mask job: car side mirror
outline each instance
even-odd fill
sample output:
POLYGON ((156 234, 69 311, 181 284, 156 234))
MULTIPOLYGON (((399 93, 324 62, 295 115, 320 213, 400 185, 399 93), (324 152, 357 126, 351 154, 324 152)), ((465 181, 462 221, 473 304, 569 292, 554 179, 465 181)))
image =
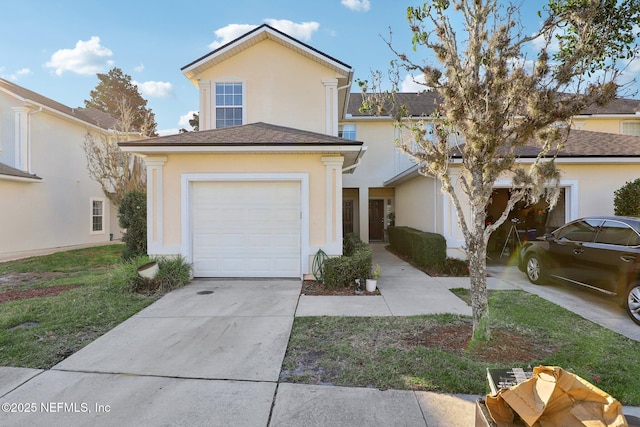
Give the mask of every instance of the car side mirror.
POLYGON ((553 241, 555 239, 553 234, 549 233, 546 233, 544 236, 544 240, 547 241, 553 241))

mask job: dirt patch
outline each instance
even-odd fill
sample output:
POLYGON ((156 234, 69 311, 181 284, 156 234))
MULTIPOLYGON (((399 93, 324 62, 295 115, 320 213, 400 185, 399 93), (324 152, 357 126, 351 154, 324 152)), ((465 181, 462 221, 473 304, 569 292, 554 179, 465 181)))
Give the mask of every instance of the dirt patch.
POLYGON ((380 295, 378 288, 373 292, 367 292, 362 285, 362 291, 357 291, 354 285, 349 287, 332 289, 326 287, 321 283, 311 280, 304 280, 301 290, 301 295, 330 296, 365 296, 380 295))
POLYGON ((36 288, 24 290, 8 290, 0 293, 0 304, 5 302, 40 297, 51 296, 55 296, 67 290, 78 287, 80 285, 65 285, 63 286, 54 286, 42 288, 36 288))
POLYGON ((557 347, 543 340, 538 340, 517 331, 499 328, 492 328, 491 332, 492 336, 490 341, 486 343, 475 343, 471 347, 472 328, 471 324, 450 324, 430 326, 421 331, 416 335, 405 340, 411 345, 424 347, 462 355, 466 354, 478 361, 504 364, 542 360, 555 352, 557 347))
POLYGON ((7 287, 26 286, 38 283, 44 281, 63 277, 68 274, 57 272, 41 272, 37 273, 29 272, 24 273, 12 273, 4 275, 0 275, 0 288, 7 287))

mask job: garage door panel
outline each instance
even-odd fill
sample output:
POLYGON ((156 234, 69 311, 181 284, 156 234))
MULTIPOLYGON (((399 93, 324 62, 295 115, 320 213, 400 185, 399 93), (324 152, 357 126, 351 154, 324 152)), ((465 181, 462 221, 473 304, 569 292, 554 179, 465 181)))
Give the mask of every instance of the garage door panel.
POLYGON ((260 181, 256 182, 192 182, 191 202, 192 234, 192 250, 194 275, 198 277, 299 277, 301 273, 301 218, 300 183, 296 181, 271 182, 260 181))

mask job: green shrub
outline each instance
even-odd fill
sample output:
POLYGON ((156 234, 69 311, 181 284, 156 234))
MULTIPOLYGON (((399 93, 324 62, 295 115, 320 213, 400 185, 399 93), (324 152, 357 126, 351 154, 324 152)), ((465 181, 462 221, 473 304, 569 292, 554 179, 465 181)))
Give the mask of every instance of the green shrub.
POLYGON ((356 279, 364 279, 368 277, 372 266, 372 250, 370 246, 363 242, 355 235, 349 235, 344 238, 343 244, 344 256, 329 258, 324 262, 324 285, 328 288, 333 288, 348 287, 354 283, 356 279))
POLYGON ((446 241, 441 234, 425 232, 404 226, 388 227, 388 232, 390 245, 393 250, 409 258, 419 266, 425 268, 429 268, 439 264, 443 264, 447 260, 446 251, 446 241))
POLYGON ((143 256, 128 260, 115 268, 112 273, 113 286, 118 287, 125 292, 135 293, 149 295, 162 295, 174 289, 187 285, 191 279, 191 267, 181 255, 174 258, 159 258, 154 261, 158 263, 159 272, 154 279, 147 279, 140 277, 137 270, 141 266, 152 261, 148 256, 143 256))
POLYGON ((629 181, 622 187, 614 192, 614 211, 615 215, 624 216, 640 216, 640 177, 634 181, 629 181))
POLYGON ((123 198, 119 207, 119 226, 126 230, 123 235, 122 240, 126 245, 122 253, 123 260, 127 260, 146 255, 147 251, 147 226, 146 203, 146 194, 137 190, 134 190, 127 193, 123 198))

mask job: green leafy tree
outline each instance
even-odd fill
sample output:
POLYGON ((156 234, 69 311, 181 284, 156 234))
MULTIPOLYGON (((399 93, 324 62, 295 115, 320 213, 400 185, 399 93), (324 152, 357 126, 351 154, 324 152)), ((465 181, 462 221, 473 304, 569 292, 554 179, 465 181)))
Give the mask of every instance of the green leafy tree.
POLYGON ((126 260, 147 254, 147 224, 146 193, 136 190, 127 193, 123 198, 119 207, 119 224, 125 231, 121 240, 125 243, 125 248, 122 253, 122 258, 126 260))
POLYGON ((146 136, 157 136, 156 127, 155 116, 151 109, 147 108, 147 100, 144 99, 139 92, 137 86, 133 84, 130 76, 123 73, 121 69, 115 67, 106 74, 97 73, 99 81, 95 89, 90 92, 90 99, 84 101, 86 107, 96 109, 110 114, 115 117, 120 117, 123 106, 132 113, 132 117, 130 125, 132 129, 146 136))
POLYGON ((540 11, 541 27, 535 34, 525 34, 520 21, 520 6, 496 0, 432 0, 419 7, 409 7, 407 11, 414 51, 426 52, 420 62, 394 49, 389 39, 387 43, 396 56, 390 76, 399 76, 399 70, 422 74, 426 90, 435 90, 442 101, 437 111, 432 117, 412 118, 407 107, 397 102, 394 94, 399 82, 394 80, 391 91, 382 91, 375 73, 372 82, 360 81, 363 92, 363 109, 375 113, 392 115, 402 136, 396 143, 419 162, 421 174, 436 178, 452 201, 465 241, 465 250, 469 261, 474 339, 487 340, 491 337, 486 282, 486 256, 489 237, 507 218, 517 202, 524 200, 531 204, 545 197, 552 207, 557 200, 560 174, 554 162, 554 154, 566 141, 572 117, 592 105, 604 105, 615 98, 619 89, 616 79, 620 74, 619 62, 634 56, 640 5, 639 0, 552 0, 540 11), (513 183, 506 209, 491 225, 486 226, 486 212, 496 180, 510 177, 513 183), (518 162, 520 150, 526 145, 535 145, 538 155, 530 162, 518 162), (537 39, 543 43, 532 53, 526 54, 526 47, 537 39), (551 47, 554 40, 559 46, 557 52, 551 47))
POLYGON ((627 182, 624 186, 614 192, 614 211, 615 215, 640 217, 640 178, 636 179, 637 180, 627 182))

